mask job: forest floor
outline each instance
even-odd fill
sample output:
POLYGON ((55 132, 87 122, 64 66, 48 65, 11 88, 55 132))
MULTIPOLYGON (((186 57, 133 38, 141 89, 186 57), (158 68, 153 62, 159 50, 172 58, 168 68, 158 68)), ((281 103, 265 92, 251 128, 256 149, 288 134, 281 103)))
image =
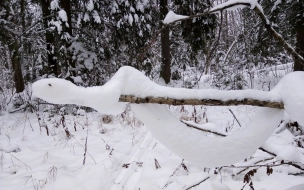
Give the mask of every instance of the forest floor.
MULTIPOLYGON (((220 190, 219 183, 224 184, 234 190, 250 190, 249 184, 244 183, 244 177, 252 168, 239 173, 246 165, 252 165, 260 161, 264 164, 276 161, 277 157, 259 150, 250 159, 235 165, 243 168, 228 168, 220 170, 217 175, 210 180, 209 175, 214 176, 214 170, 198 167, 177 156, 157 141, 143 124, 137 120, 132 111, 128 111, 118 116, 109 116, 94 112, 87 113, 80 109, 76 115, 68 114, 57 114, 53 115, 50 111, 37 114, 31 113, 17 113, 0 116, 0 157, 0 190, 28 190, 33 189, 38 190, 43 189, 66 190, 70 189, 77 190, 114 190, 127 189, 155 190, 160 189, 171 190, 186 189, 194 185, 192 189, 211 190, 217 185, 220 190), (46 126, 50 134, 47 136, 46 126)), ((255 115, 256 108, 249 106, 228 107, 182 106, 175 107, 171 106, 170 111, 182 120, 193 121, 202 124, 208 122, 216 124, 223 133, 237 133, 241 128, 246 127, 255 115)), ((257 167, 257 171, 251 179, 255 190, 282 190, 304 182, 304 175, 296 175, 302 172, 291 166, 273 167, 273 173, 268 176, 266 167, 257 167)), ((280 133, 275 133, 267 142, 267 147, 272 147, 272 151, 278 154, 283 147, 292 143, 294 137, 287 129, 280 133)), ((199 131, 204 135, 214 136, 212 134, 199 131)))

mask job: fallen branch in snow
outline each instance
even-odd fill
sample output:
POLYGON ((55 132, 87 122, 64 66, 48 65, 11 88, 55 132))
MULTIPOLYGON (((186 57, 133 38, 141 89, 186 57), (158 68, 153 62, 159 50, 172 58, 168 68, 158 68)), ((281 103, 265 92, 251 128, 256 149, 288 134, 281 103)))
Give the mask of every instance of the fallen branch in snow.
MULTIPOLYGON (((261 160, 254 163, 254 164, 258 164, 262 162, 268 161, 274 159, 274 157, 270 157, 272 158, 262 159, 261 160)), ((237 176, 243 172, 250 168, 251 167, 248 167, 243 169, 238 172, 236 172, 238 173, 233 176, 237 176)))
POLYGON ((212 131, 208 129, 200 128, 185 122, 181 120, 182 124, 183 123, 188 127, 195 128, 193 129, 201 130, 201 131, 210 133, 220 136, 225 137, 228 135, 224 134, 214 131, 212 131))
POLYGON ((235 115, 231 109, 229 109, 230 113, 232 114, 234 118, 237 122, 239 125, 239 127, 242 127, 240 123, 235 115))
POLYGON ((304 171, 304 164, 302 163, 293 162, 289 161, 282 161, 284 160, 280 161, 273 162, 270 164, 261 165, 261 164, 246 166, 224 166, 221 168, 232 168, 230 167, 237 168, 247 168, 245 169, 252 168, 269 167, 274 167, 278 166, 287 165, 292 166, 302 171, 304 171))
MULTIPOLYGON (((179 120, 183 123, 188 127, 190 127, 204 132, 211 133, 218 136, 225 137, 228 135, 223 133, 222 133, 215 131, 214 131, 207 129, 203 129, 205 128, 195 126, 185 122, 181 120, 179 120)), ((270 151, 265 149, 266 148, 261 147, 258 149, 269 154, 275 157, 277 156, 276 154, 270 151)))
POLYGON ((217 99, 178 99, 163 97, 138 97, 130 95, 121 95, 119 99, 120 102, 127 102, 139 104, 146 103, 166 104, 171 105, 195 105, 216 106, 228 106, 247 105, 274 108, 280 109, 284 109, 284 105, 283 102, 267 101, 246 98, 239 100, 229 100, 225 101, 217 99))
POLYGON ((205 178, 199 182, 185 189, 186 190, 190 190, 190 189, 195 187, 199 185, 209 179, 211 177, 207 177, 205 178))
POLYGON ((276 157, 277 155, 275 153, 271 152, 270 151, 265 149, 262 147, 260 147, 259 150, 263 151, 271 155, 276 157))

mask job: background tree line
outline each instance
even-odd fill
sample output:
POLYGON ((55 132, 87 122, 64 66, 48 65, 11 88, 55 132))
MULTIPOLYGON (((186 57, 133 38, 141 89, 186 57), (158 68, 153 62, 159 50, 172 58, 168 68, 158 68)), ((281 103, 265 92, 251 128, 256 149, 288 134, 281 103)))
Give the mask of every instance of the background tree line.
MULTIPOLYGON (((266 67, 294 62, 293 70, 303 71, 303 66, 299 60, 295 59, 286 52, 281 44, 269 34, 260 18, 248 8, 231 10, 192 19, 171 25, 162 31, 161 35, 156 35, 163 25, 162 21, 170 9, 181 15, 194 15, 203 12, 225 0, 192 0, 188 1, 174 0, 102 0, 1 0, 0 5, 0 83, 1 91, 14 89, 12 93, 23 92, 27 85, 40 78, 53 77, 58 77, 66 79, 83 86, 102 85, 123 65, 130 65, 142 71, 148 76, 153 79, 163 78, 165 83, 182 80, 184 87, 193 88, 201 78, 203 74, 211 73, 214 77, 214 85, 219 88, 230 89, 241 89, 249 85, 244 82, 244 73, 250 74, 254 70, 262 70, 266 67), (184 75, 187 71, 195 74, 185 80, 184 75)), ((259 0, 272 25, 286 41, 294 47, 298 54, 304 56, 304 2, 300 0, 259 0)))

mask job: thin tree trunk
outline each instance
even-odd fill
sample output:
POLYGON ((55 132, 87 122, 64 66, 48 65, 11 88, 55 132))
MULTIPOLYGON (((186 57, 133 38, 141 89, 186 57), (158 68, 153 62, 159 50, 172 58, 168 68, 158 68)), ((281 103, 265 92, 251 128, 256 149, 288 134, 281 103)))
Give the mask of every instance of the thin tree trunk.
POLYGON ((41 0, 42 12, 44 18, 43 22, 45 30, 46 30, 45 35, 46 42, 47 48, 47 54, 48 66, 47 73, 50 74, 57 76, 60 74, 60 69, 58 64, 55 58, 55 47, 54 49, 55 41, 55 37, 53 33, 47 28, 49 28, 48 24, 49 20, 48 17, 50 16, 51 12, 49 8, 51 0, 41 0))
MULTIPOLYGON (((171 74, 171 63, 170 48, 170 44, 169 31, 170 33, 169 27, 167 27, 162 31, 161 35, 161 39, 162 57, 162 64, 160 73, 160 77, 162 77, 165 81, 165 83, 169 83, 170 82, 171 74)), ((168 12, 167 5, 167 0, 160 0, 160 6, 161 20, 164 20, 165 17, 168 12)), ((163 25, 161 22, 161 26, 163 25)))
POLYGON ((15 84, 16 92, 19 93, 23 91, 25 87, 24 84, 23 74, 22 73, 21 62, 19 50, 19 45, 17 40, 16 40, 13 42, 8 46, 11 54, 11 60, 12 66, 14 73, 14 80, 15 84))
MULTIPOLYGON (((24 81, 22 72, 21 63, 21 58, 19 50, 20 45, 19 47, 18 37, 17 39, 14 33, 11 34, 7 31, 0 31, 0 35, 6 44, 8 44, 8 48, 10 53, 10 57, 13 71, 15 87, 17 93, 19 93, 23 91, 25 87, 24 85, 24 81)), ((4 8, 6 10, 4 16, 5 20, 10 20, 9 17, 11 11, 9 1, 4 1, 0 3, 0 6, 4 8)))
POLYGON ((69 0, 61 0, 60 2, 61 8, 63 8, 67 15, 67 22, 68 26, 67 27, 64 23, 62 26, 63 26, 63 31, 68 34, 70 38, 65 38, 67 39, 65 42, 65 47, 67 52, 66 53, 66 59, 65 61, 67 66, 70 67, 71 67, 70 72, 70 73, 72 76, 76 76, 76 70, 75 72, 76 66, 76 65, 72 58, 72 55, 70 51, 68 50, 71 45, 72 41, 71 38, 73 34, 72 32, 71 9, 71 1, 69 0))
MULTIPOLYGON (((304 17, 303 15, 300 20, 298 22, 296 27, 297 31, 296 38, 296 50, 300 56, 304 57, 304 17)), ((295 57, 294 64, 294 71, 304 71, 304 67, 300 60, 296 58, 295 57)), ((298 3, 299 5, 299 7, 298 7, 300 11, 304 15, 304 8, 302 3, 298 3)))

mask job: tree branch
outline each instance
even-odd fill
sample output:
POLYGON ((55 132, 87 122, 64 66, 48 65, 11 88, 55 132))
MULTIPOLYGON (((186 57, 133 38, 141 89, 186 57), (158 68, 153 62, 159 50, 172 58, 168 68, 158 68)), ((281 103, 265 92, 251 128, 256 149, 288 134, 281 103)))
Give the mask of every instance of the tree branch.
MULTIPOLYGON (((288 43, 287 43, 281 35, 275 31, 271 24, 264 13, 263 12, 262 8, 258 3, 252 10, 260 17, 265 24, 265 27, 268 31, 276 40, 280 42, 288 53, 292 55, 296 59, 300 60, 301 64, 304 65, 304 58, 296 52, 294 48, 288 43)), ((170 23, 166 24, 164 24, 162 28, 158 31, 154 38, 155 38, 160 34, 162 30, 170 25, 172 25, 178 22, 179 22, 195 18, 204 16, 231 8, 237 6, 244 6, 249 7, 253 6, 249 3, 241 2, 237 2, 229 3, 229 1, 219 6, 217 6, 203 13, 189 16, 185 18, 176 20, 170 23)), ((155 41, 155 39, 154 39, 145 48, 140 56, 143 57, 155 41)))
POLYGON ((278 102, 267 100, 269 101, 264 101, 260 100, 247 98, 241 99, 233 99, 225 101, 224 100, 216 99, 177 99, 166 97, 138 97, 130 95, 121 95, 119 99, 120 102, 127 102, 139 104, 144 103, 155 103, 159 104, 178 105, 195 105, 216 106, 231 106, 244 105, 248 105, 262 107, 267 107, 271 108, 284 109, 284 105, 283 102, 278 102))

